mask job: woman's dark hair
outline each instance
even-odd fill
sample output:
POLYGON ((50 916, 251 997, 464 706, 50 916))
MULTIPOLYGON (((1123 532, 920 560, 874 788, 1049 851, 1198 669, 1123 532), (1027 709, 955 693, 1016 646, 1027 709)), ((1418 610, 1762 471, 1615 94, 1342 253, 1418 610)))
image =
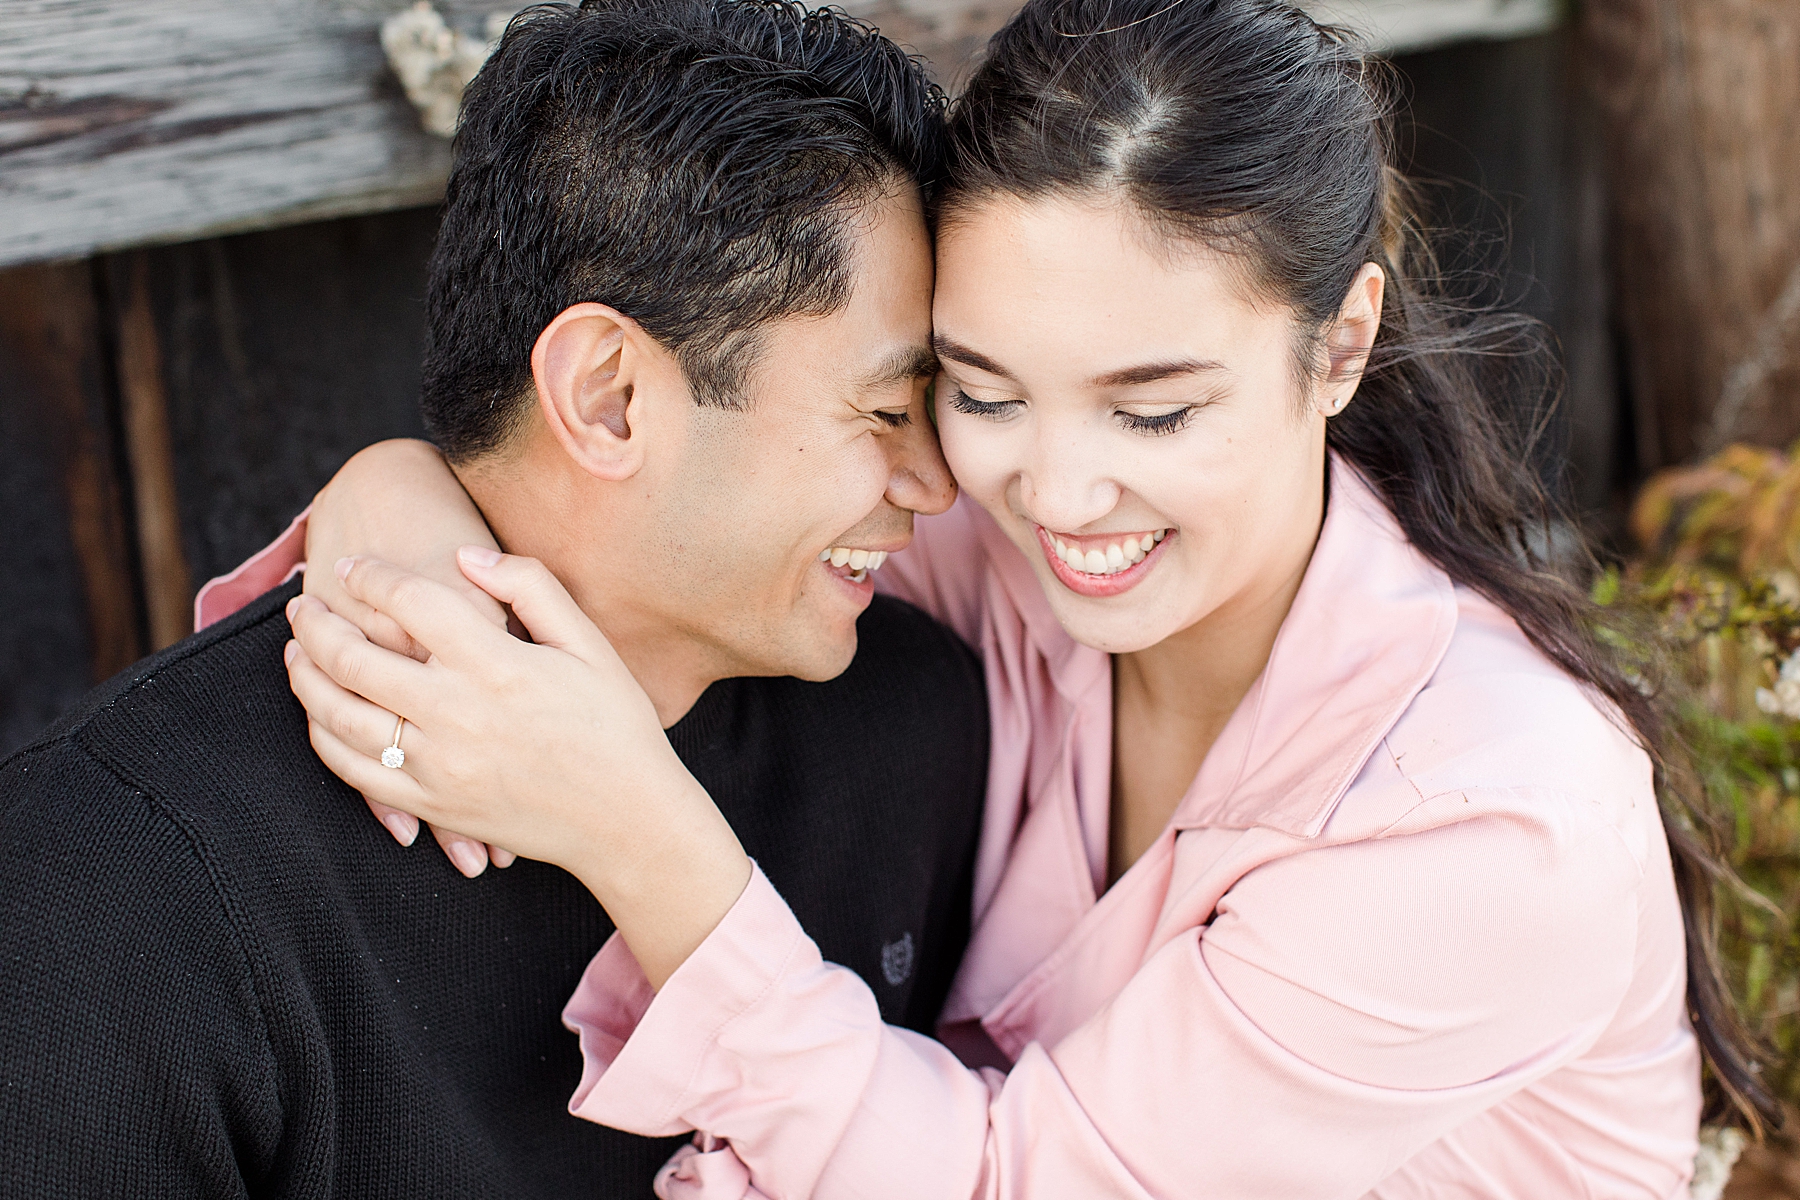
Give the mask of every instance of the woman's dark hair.
POLYGON ((935 206, 940 225, 992 198, 1070 195, 1120 199, 1161 235, 1231 254, 1259 294, 1285 303, 1298 317, 1297 355, 1309 370, 1358 270, 1372 261, 1388 276, 1379 333, 1354 403, 1328 423, 1328 445, 1377 487, 1413 544, 1450 576, 1504 608, 1539 650, 1615 706, 1653 759, 1686 930, 1688 1012, 1710 1071, 1710 1119, 1736 1114, 1754 1128, 1780 1124, 1780 1106, 1759 1077, 1755 1044, 1737 1015, 1716 952, 1715 887, 1727 874, 1703 797, 1679 766, 1663 705, 1600 639, 1595 606, 1545 561, 1563 514, 1530 463, 1552 393, 1546 340, 1526 318, 1460 304, 1448 297, 1405 181, 1393 165, 1391 73, 1345 33, 1318 24, 1284 0, 1031 0, 990 44, 985 60, 951 110, 948 170, 935 206))

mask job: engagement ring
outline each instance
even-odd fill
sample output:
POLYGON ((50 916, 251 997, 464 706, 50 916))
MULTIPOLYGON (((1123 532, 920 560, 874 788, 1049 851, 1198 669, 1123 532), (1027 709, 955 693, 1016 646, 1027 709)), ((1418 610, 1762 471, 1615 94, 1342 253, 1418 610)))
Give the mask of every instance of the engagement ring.
POLYGON ((406 719, 402 716, 398 718, 391 745, 382 750, 380 758, 381 764, 385 767, 393 769, 401 768, 405 761, 405 753, 399 745, 406 719))

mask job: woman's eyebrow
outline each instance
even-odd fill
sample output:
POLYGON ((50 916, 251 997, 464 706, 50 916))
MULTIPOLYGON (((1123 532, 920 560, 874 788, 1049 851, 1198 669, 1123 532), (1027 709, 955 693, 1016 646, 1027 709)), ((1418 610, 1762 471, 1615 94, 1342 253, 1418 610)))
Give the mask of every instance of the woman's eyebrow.
POLYGON ((1100 375, 1090 381, 1090 386, 1102 388, 1138 385, 1189 374, 1229 371, 1224 365, 1216 361, 1184 359, 1149 363, 1123 368, 1100 375))
MULTIPOLYGON (((1108 372, 1091 379, 1088 386, 1098 388, 1132 386, 1184 375, 1229 371, 1224 364, 1214 360, 1182 359, 1136 365, 1108 372)), ((933 345, 940 358, 956 361, 1000 378, 1011 379, 1010 373, 994 360, 941 334, 933 334, 933 345)))

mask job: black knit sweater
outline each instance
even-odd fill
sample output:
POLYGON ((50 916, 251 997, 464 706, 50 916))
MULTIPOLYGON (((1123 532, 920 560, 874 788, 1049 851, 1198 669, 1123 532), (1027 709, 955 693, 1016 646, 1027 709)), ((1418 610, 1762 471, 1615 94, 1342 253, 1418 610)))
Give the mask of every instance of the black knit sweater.
MULTIPOLYGON (((0 1197, 42 1200, 81 1197, 639 1197, 679 1140, 644 1140, 569 1117, 565 1106, 581 1070, 576 1039, 560 1026, 560 1010, 612 926, 584 888, 559 869, 527 861, 465 881, 426 837, 403 850, 313 755, 280 663, 291 585, 105 684, 42 738, 0 767, 0 1197)), ((856 663, 838 681, 734 680, 714 685, 669 736, 826 954, 869 981, 889 1022, 929 1029, 966 940, 973 850, 984 786, 988 728, 979 666, 965 645, 914 609, 879 597, 862 619, 856 663)))

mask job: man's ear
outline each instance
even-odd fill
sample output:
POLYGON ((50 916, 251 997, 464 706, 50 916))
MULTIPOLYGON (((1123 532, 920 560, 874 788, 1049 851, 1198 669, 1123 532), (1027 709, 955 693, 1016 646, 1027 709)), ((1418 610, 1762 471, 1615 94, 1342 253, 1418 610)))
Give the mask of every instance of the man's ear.
POLYGON ((1328 417, 1334 415, 1347 405, 1359 385, 1379 329, 1386 275, 1375 263, 1364 263, 1347 291, 1338 315, 1327 335, 1328 374, 1320 389, 1318 402, 1321 412, 1328 417))
POLYGON ((649 361, 663 351, 633 320, 602 304, 586 302, 564 309, 545 326, 533 347, 531 365, 540 411, 550 430, 567 453, 595 477, 614 481, 629 478, 642 467, 645 449, 643 436, 633 437, 633 422, 643 413, 644 385, 657 374, 649 361))

